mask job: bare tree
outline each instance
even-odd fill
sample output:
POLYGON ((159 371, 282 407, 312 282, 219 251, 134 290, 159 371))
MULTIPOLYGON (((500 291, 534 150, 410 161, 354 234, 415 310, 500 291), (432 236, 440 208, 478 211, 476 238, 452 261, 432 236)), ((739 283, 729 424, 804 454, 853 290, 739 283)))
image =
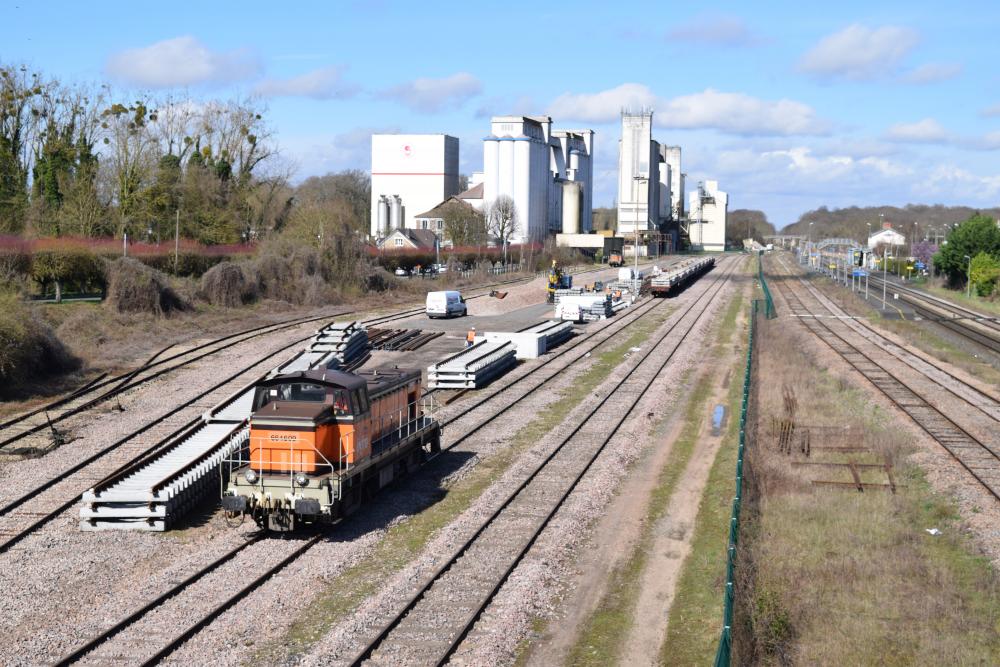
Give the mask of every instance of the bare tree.
POLYGON ((507 247, 518 229, 519 220, 515 203, 509 195, 500 195, 487 206, 486 213, 486 223, 488 233, 495 237, 502 246, 503 250, 503 263, 507 264, 507 247))

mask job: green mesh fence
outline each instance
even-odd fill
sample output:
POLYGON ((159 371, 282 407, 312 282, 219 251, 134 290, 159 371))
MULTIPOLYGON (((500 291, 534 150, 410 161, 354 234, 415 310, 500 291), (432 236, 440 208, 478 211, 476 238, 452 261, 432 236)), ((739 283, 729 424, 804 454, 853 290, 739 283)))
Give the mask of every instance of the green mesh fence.
POLYGON ((777 316, 772 297, 766 280, 763 271, 763 251, 758 251, 758 280, 764 295, 764 312, 767 319, 772 319, 777 316))
POLYGON ((760 281, 766 295, 766 299, 757 299, 752 302, 747 353, 743 385, 743 392, 740 413, 735 489, 729 528, 723 615, 723 625, 714 662, 716 667, 728 667, 731 663, 734 596, 734 570, 738 539, 742 492, 744 451, 746 442, 746 426, 751 384, 754 343, 757 316, 762 308, 768 317, 773 317, 773 306, 761 271, 759 273, 760 281))

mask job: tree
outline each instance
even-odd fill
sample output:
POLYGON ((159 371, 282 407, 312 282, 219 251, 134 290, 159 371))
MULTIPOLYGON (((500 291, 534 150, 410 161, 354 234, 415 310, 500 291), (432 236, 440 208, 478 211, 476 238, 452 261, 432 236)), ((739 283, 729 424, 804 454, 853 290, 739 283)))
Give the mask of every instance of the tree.
POLYGON ((486 224, 488 233, 494 237, 503 249, 504 264, 507 264, 507 247, 518 229, 519 221, 516 206, 512 198, 507 195, 500 195, 488 205, 486 212, 486 224))
POLYGON ((28 179, 31 169, 31 154, 41 115, 34 106, 38 98, 48 86, 37 72, 30 72, 25 65, 0 67, 0 233, 17 233, 22 231, 29 202, 28 193, 28 179))
POLYGON ((989 296, 994 293, 997 286, 998 278, 1000 278, 1000 260, 993 256, 984 252, 981 252, 972 258, 970 269, 970 278, 978 296, 989 296))
POLYGON ((742 247, 742 241, 747 238, 754 239, 763 245, 765 236, 775 235, 775 228, 768 220, 764 211, 744 209, 737 209, 729 212, 727 216, 726 243, 727 247, 742 247))
POLYGON ((159 146, 151 126, 157 119, 156 111, 149 106, 150 102, 147 98, 128 105, 117 103, 112 104, 101 113, 103 128, 107 131, 103 141, 110 153, 108 160, 114 186, 114 201, 117 206, 118 220, 116 235, 120 236, 126 232, 136 233, 138 219, 144 216, 142 190, 149 182, 160 153, 159 146))
POLYGON ((451 199, 443 205, 442 216, 445 237, 450 240, 454 247, 481 245, 486 234, 486 226, 483 214, 469 205, 451 199))
POLYGON ((915 259, 930 268, 932 258, 938 251, 938 246, 932 242, 928 241, 920 241, 913 244, 912 254, 915 259))
POLYGON ((964 285, 967 279, 968 261, 965 257, 975 257, 982 252, 1000 258, 1000 229, 992 217, 981 214, 975 214, 948 234, 947 238, 934 258, 934 263, 938 270, 946 274, 949 283, 953 286, 964 285))

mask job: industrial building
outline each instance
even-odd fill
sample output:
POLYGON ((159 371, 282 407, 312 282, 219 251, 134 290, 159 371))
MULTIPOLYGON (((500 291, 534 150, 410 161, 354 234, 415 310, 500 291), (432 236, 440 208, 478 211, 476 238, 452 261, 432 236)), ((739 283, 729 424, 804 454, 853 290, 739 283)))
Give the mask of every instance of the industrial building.
POLYGON ((691 248, 696 250, 715 251, 725 251, 726 228, 728 209, 728 194, 719 189, 718 181, 707 180, 695 191, 690 193, 690 214, 688 222, 688 232, 691 248))
POLYGON ((484 167, 482 172, 473 175, 471 186, 483 185, 480 207, 485 211, 498 196, 507 195, 513 199, 518 216, 518 226, 513 238, 514 243, 543 240, 551 234, 566 230, 573 233, 591 230, 593 186, 593 130, 552 131, 552 118, 545 116, 498 116, 491 119, 491 134, 484 139, 484 167))
POLYGON ((376 239, 387 237, 394 229, 415 228, 414 215, 431 209, 450 197, 459 193, 459 139, 443 134, 372 134, 371 194, 371 236, 376 239))
POLYGON ((652 138, 653 110, 643 109, 637 112, 623 110, 621 115, 622 133, 619 145, 619 164, 617 225, 618 233, 626 236, 638 233, 647 238, 662 239, 662 235, 670 235, 672 247, 676 247, 679 240, 679 223, 684 217, 684 175, 681 170, 681 147, 663 145, 652 138))

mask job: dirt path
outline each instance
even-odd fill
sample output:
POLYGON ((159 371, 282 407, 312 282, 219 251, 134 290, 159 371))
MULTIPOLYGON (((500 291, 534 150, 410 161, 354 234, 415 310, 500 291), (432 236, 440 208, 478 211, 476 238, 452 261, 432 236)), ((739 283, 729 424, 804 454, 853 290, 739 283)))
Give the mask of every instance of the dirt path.
MULTIPOLYGON (((631 666, 659 664, 659 649, 665 635, 669 618, 668 614, 682 567, 691 549, 691 541, 702 495, 712 466, 725 433, 712 436, 711 417, 703 419, 694 451, 672 496, 666 513, 654 528, 654 542, 650 550, 639 588, 640 592, 634 611, 636 622, 632 623, 628 639, 624 643, 624 650, 620 664, 631 666)), ((717 404, 726 404, 728 385, 720 372, 724 365, 716 368, 717 380, 710 398, 703 409, 710 412, 717 404)))
POLYGON ((641 534, 649 498, 658 481, 659 472, 665 464, 683 427, 681 416, 685 413, 687 400, 679 400, 672 407, 672 416, 661 424, 651 440, 662 444, 648 452, 636 463, 630 476, 631 482, 623 487, 599 522, 578 564, 578 572, 568 597, 562 604, 567 614, 556 623, 550 624, 550 634, 540 639, 526 664, 538 667, 566 664, 568 654, 578 640, 583 624, 594 611, 607 591, 609 574, 617 568, 632 551, 641 534))

